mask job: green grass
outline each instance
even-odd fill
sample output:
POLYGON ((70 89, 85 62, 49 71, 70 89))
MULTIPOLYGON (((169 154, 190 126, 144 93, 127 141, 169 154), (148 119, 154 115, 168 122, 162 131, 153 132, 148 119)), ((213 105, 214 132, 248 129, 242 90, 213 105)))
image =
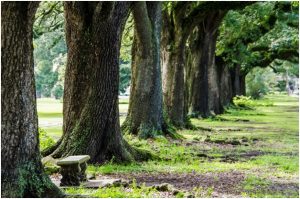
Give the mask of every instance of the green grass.
POLYGON ((37 108, 39 119, 50 118, 62 118, 62 103, 58 100, 51 98, 40 98, 38 99, 37 100, 37 108))
MULTIPOLYGON (((57 123, 63 124, 62 123, 62 119, 63 115, 62 114, 63 104, 61 100, 57 100, 52 98, 38 98, 37 101, 37 107, 38 115, 40 126, 41 127, 47 132, 49 136, 53 137, 53 139, 57 140, 61 137, 62 133, 62 125, 57 125, 57 123), (51 126, 47 125, 45 127, 45 123, 54 123, 51 126)), ((119 102, 119 112, 122 113, 127 113, 128 106, 129 102, 129 99, 120 99, 119 102)), ((120 116, 120 123, 122 124, 125 119, 125 115, 120 116)))
MULTIPOLYGON (((270 189, 275 177, 281 180, 290 183, 298 184, 299 170, 299 139, 298 98, 281 95, 268 95, 263 99, 254 101, 253 110, 238 109, 233 107, 229 107, 224 114, 219 115, 215 118, 201 119, 192 119, 192 124, 198 127, 210 128, 214 131, 196 130, 179 130, 178 132, 186 138, 182 141, 176 141, 160 137, 154 139, 142 140, 130 135, 124 135, 125 139, 133 146, 148 150, 155 154, 159 155, 160 160, 153 160, 139 163, 123 164, 117 164, 110 162, 101 166, 97 165, 89 165, 88 172, 102 175, 122 173, 130 175, 132 173, 197 173, 201 174, 237 171, 246 174, 245 180, 241 185, 241 189, 240 196, 249 197, 298 197, 299 192, 294 190, 278 191, 270 189), (204 141, 208 136, 213 140, 246 140, 246 144, 239 145, 235 146, 210 143, 204 141), (226 162, 226 157, 231 157, 233 161, 226 162), (256 155, 248 156, 246 154, 257 153, 256 155), (247 120, 247 122, 240 120, 247 120)), ((109 189, 105 190, 70 189, 68 192, 85 193, 94 197, 147 197, 140 194, 139 190, 131 189, 128 193, 122 188, 109 189)), ((38 100, 39 120, 55 121, 61 112, 61 104, 58 100, 38 100)), ((43 129, 51 136, 56 139, 61 135, 61 126, 51 126, 43 129)), ((120 110, 126 112, 128 105, 128 101, 122 99, 120 106, 120 110)), ((121 116, 119 120, 124 121, 125 116, 121 116)), ((146 195, 151 198, 154 195, 146 195)))
POLYGON ((242 194, 243 197, 247 197, 260 198, 264 197, 265 198, 285 198, 288 196, 292 198, 298 198, 300 194, 296 191, 290 190, 287 189, 278 191, 271 192, 267 189, 274 184, 273 183, 273 182, 265 178, 258 177, 254 175, 248 175, 244 181, 242 185, 244 191, 242 194))
POLYGON ((81 188, 70 188, 66 189, 66 193, 72 195, 79 195, 77 194, 84 195, 89 195, 90 197, 97 198, 150 198, 157 197, 159 192, 155 189, 150 187, 146 187, 145 184, 140 185, 142 186, 137 186, 137 185, 134 181, 130 186, 126 188, 124 187, 110 187, 95 189, 90 189, 92 190, 81 188))

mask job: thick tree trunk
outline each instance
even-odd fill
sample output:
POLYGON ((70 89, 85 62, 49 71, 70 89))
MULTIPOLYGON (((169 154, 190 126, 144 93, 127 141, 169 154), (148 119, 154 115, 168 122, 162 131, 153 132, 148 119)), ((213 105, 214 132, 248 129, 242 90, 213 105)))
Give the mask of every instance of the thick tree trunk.
POLYGON ((198 26, 198 34, 197 38, 194 42, 199 43, 193 45, 197 46, 192 50, 192 56, 196 56, 192 59, 192 64, 197 66, 191 66, 193 71, 191 74, 194 74, 189 78, 193 78, 191 86, 191 94, 189 102, 190 103, 189 112, 197 115, 199 114, 205 117, 212 115, 221 113, 223 109, 221 105, 220 96, 218 77, 217 68, 215 61, 215 51, 217 35, 217 30, 226 12, 224 11, 217 11, 213 12, 210 12, 205 18, 202 24, 198 26))
POLYGON ((230 72, 228 67, 222 60, 222 58, 218 57, 217 59, 216 57, 216 62, 218 70, 218 75, 219 79, 218 81, 220 93, 220 101, 222 106, 225 106, 231 103, 233 96, 232 90, 231 77, 230 72))
POLYGON ((33 59, 32 32, 34 15, 39 4, 38 2, 2 2, 1 5, 1 69, 1 94, 2 98, 1 105, 2 107, 1 118, 1 197, 60 197, 64 194, 50 181, 48 176, 44 173, 40 159, 38 132, 38 123, 36 107, 33 59))
POLYGON ((169 57, 168 65, 165 69, 164 73, 166 74, 165 78, 166 82, 164 94, 164 104, 167 112, 172 124, 178 127, 185 127, 184 94, 184 44, 182 40, 178 45, 173 52, 170 52, 169 57))
POLYGON ((172 17, 167 15, 165 11, 163 21, 162 42, 161 49, 162 53, 163 93, 163 97, 164 107, 167 114, 172 124, 178 127, 184 127, 185 123, 186 115, 184 105, 185 98, 184 95, 184 90, 185 86, 184 82, 184 78, 185 70, 184 72, 185 58, 185 46, 186 40, 187 35, 184 33, 177 15, 175 18, 174 16, 175 22, 170 22, 172 17))
MULTIPOLYGON (((186 85, 188 92, 186 92, 186 100, 188 105, 187 108, 188 113, 193 117, 198 115, 201 108, 207 107, 207 94, 208 96, 207 89, 205 93, 205 91, 207 80, 205 82, 204 80, 207 75, 203 72, 207 71, 199 67, 200 65, 201 57, 203 53, 204 39, 204 33, 202 29, 196 28, 196 31, 190 35, 189 40, 189 47, 186 52, 187 53, 186 72, 187 70, 186 77, 186 85)), ((200 112, 204 112, 204 110, 200 111, 200 112)))
POLYGON ((126 141, 122 138, 119 121, 118 99, 119 71, 119 61, 120 41, 125 22, 128 16, 130 3, 126 2, 65 2, 64 6, 66 15, 66 21, 67 43, 69 49, 67 69, 68 74, 72 74, 65 80, 64 107, 64 134, 61 142, 57 149, 52 153, 53 158, 64 157, 70 155, 86 154, 91 156, 90 162, 95 163, 102 163, 105 161, 113 159, 116 161, 130 161, 145 158, 138 151, 130 147, 126 141), (76 76, 81 72, 80 76, 76 76))
POLYGON ((155 135, 168 133, 168 129, 163 116, 161 75, 160 56, 160 43, 161 21, 161 2, 135 2, 133 8, 133 14, 135 22, 135 31, 134 42, 132 50, 132 78, 130 96, 128 115, 122 127, 124 131, 137 135, 142 138, 154 137, 155 135))

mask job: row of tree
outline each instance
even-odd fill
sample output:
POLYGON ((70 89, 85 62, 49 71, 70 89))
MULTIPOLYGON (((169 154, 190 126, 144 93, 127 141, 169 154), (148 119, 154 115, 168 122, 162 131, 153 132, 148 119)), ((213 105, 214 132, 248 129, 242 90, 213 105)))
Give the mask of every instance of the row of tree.
MULTIPOLYGON (((68 52, 64 83, 63 118, 63 136, 55 145, 43 151, 43 155, 49 155, 58 158, 70 155, 87 154, 91 156, 90 163, 101 163, 113 159, 120 162, 126 162, 147 159, 151 157, 150 153, 130 146, 122 137, 119 119, 118 101, 120 46, 125 25, 131 10, 134 21, 134 33, 132 51, 132 72, 131 93, 128 114, 122 128, 124 132, 132 133, 143 138, 153 137, 158 134, 171 136, 175 138, 180 137, 175 131, 174 127, 186 127, 188 113, 196 113, 205 116, 221 113, 224 105, 229 102, 233 96, 244 92, 244 78, 241 74, 241 68, 238 63, 233 68, 228 66, 234 59, 225 59, 234 55, 235 51, 222 51, 217 58, 215 53, 219 26, 229 10, 243 8, 253 2, 171 2, 167 3, 157 2, 64 2, 65 34, 68 52)), ((1 179, 2 197, 59 197, 61 193, 43 172, 38 144, 36 102, 32 44, 34 16, 39 2, 3 2, 1 15, 2 45, 1 77, 2 111, 2 158, 1 179)), ((282 6, 275 6, 272 10, 275 14, 266 18, 277 23, 279 10, 285 12, 285 2, 282 6)), ((287 55, 281 51, 268 51, 267 52, 278 56, 287 55)), ((231 48, 237 43, 232 40, 233 43, 226 43, 224 49, 231 48)), ((244 36, 240 35, 243 44, 247 45, 253 41, 243 41, 244 36)), ((291 48, 288 55, 299 53, 291 48)), ((254 52, 261 48, 251 47, 254 52)), ((263 32, 255 41, 267 33, 263 32)), ((256 62, 251 67, 261 65, 256 62)), ((270 31, 274 23, 270 22, 270 31)), ((291 8, 291 3, 286 4, 291 8)))

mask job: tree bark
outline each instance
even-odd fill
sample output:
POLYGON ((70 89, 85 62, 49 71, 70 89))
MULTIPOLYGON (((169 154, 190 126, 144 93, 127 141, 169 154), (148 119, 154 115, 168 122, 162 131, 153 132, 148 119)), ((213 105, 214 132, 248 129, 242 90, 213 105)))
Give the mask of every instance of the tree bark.
POLYGON ((132 78, 128 114, 126 119, 122 126, 122 129, 127 132, 137 135, 142 138, 147 138, 169 133, 166 123, 163 116, 161 76, 160 55, 160 43, 161 21, 161 2, 135 2, 133 8, 133 15, 135 22, 134 42, 132 50, 132 78))
POLYGON ((222 106, 225 106, 231 103, 233 96, 232 90, 231 77, 230 72, 228 67, 223 61, 221 57, 216 57, 216 61, 218 72, 218 77, 219 77, 218 81, 220 93, 220 101, 222 106))
POLYGON ((128 16, 129 10, 131 3, 125 2, 64 2, 66 21, 67 44, 69 51, 68 56, 67 73, 72 75, 66 75, 64 99, 64 133, 60 144, 51 155, 55 158, 73 155, 86 154, 91 156, 90 163, 101 163, 113 159, 120 162, 126 162, 145 158, 147 154, 130 147, 121 135, 119 119, 118 98, 120 41, 125 22, 128 16))
POLYGON ((246 74, 241 69, 241 67, 238 63, 235 67, 230 70, 231 76, 232 88, 233 96, 240 95, 246 95, 246 89, 245 80, 246 74))
MULTIPOLYGON (((187 102, 188 96, 184 96, 188 93, 187 88, 186 79, 185 52, 186 41, 189 35, 198 24, 199 28, 201 24, 206 23, 205 27, 210 28, 214 27, 214 25, 218 25, 225 14, 230 9, 237 9, 242 8, 252 3, 253 2, 204 2, 196 6, 191 3, 193 2, 179 2, 171 4, 171 13, 166 9, 163 16, 162 46, 163 80, 164 106, 171 122, 178 127, 184 127, 189 124, 187 116, 187 105, 183 102, 187 102), (211 21, 210 19, 211 24, 202 21, 205 20, 209 20, 209 17, 213 16, 217 11, 220 15, 211 21)), ((200 103, 205 104, 205 114, 213 112, 218 113, 222 111, 222 108, 219 104, 218 86, 215 81, 216 75, 216 69, 213 57, 209 57, 206 61, 211 67, 207 68, 206 72, 200 76, 206 76, 205 81, 208 85, 204 85, 203 96, 209 95, 208 99, 200 97, 205 100, 200 103), (210 93, 206 89, 207 87, 209 89, 210 93)), ((214 54, 210 56, 214 56, 215 41, 217 28, 209 34, 208 30, 206 37, 212 37, 206 45, 209 51, 203 53, 214 54)))
POLYGON ((1 197, 63 197, 62 193, 51 181, 48 176, 44 173, 40 158, 38 132, 38 123, 36 107, 33 53, 32 36, 33 29, 34 15, 40 2, 2 2, 1 5, 1 65, 1 91, 2 99, 1 104, 2 108, 1 117, 1 177, 1 197))
POLYGON ((220 96, 218 77, 217 66, 215 62, 215 51, 217 35, 217 30, 222 20, 226 13, 226 11, 212 11, 207 14, 202 24, 198 26, 198 31, 197 38, 192 42, 196 42, 194 49, 192 51, 192 56, 193 56, 191 64, 192 70, 190 78, 193 78, 192 82, 191 87, 191 95, 189 101, 189 112, 197 115, 201 115, 205 117, 212 115, 221 113, 223 109, 221 105, 220 96))
POLYGON ((185 70, 184 72, 185 58, 185 46, 187 35, 184 31, 182 25, 181 17, 181 13, 174 13, 174 16, 171 16, 164 12, 162 38, 162 44, 161 48, 162 53, 163 93, 163 97, 164 107, 167 114, 172 124, 178 127, 185 127, 185 122, 186 116, 184 106, 184 78, 185 70))

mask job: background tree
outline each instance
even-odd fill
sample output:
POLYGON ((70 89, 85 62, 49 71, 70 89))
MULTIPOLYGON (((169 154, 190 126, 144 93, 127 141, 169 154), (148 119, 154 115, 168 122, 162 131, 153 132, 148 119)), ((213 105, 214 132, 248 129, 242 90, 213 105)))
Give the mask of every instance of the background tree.
POLYGON ((35 94, 35 86, 33 66, 33 48, 32 44, 34 15, 40 2, 1 2, 1 45, 1 94, 2 98, 1 105, 2 107, 1 118, 1 197, 62 197, 62 193, 50 180, 48 176, 44 173, 40 159, 38 132, 38 125, 35 94))
POLYGON ((287 60, 298 63, 298 50, 296 50, 298 45, 298 30, 295 25, 298 20, 298 14, 297 5, 290 2, 259 2, 245 8, 242 12, 231 11, 228 13, 220 29, 220 36, 217 43, 217 55, 221 56, 227 66, 230 68, 232 81, 233 95, 245 95, 245 76, 255 67, 265 67, 269 66, 276 70, 275 65, 279 66, 277 60, 287 60))
POLYGON ((133 16, 135 23, 135 29, 134 42, 132 50, 132 78, 128 114, 126 119, 121 128, 126 132, 138 135, 143 138, 146 138, 165 133, 170 133, 174 136, 168 129, 165 121, 163 115, 161 77, 160 56, 160 43, 161 21, 161 2, 137 2, 133 4, 133 16))
POLYGON ((87 154, 91 156, 90 162, 95 163, 101 163, 113 158, 117 161, 129 161, 145 158, 145 154, 129 146, 128 144, 122 137, 120 129, 118 103, 119 67, 120 41, 131 3, 125 2, 65 2, 64 5, 66 21, 66 37, 68 49, 68 62, 66 68, 63 111, 64 122, 63 127, 63 135, 56 146, 44 153, 50 153, 55 149, 51 155, 56 158, 70 155, 87 154))
MULTIPOLYGON (((163 73, 164 80, 163 82, 164 104, 169 117, 170 117, 171 122, 177 126, 181 127, 186 125, 187 105, 185 102, 187 98, 186 85, 185 87, 186 78, 185 74, 187 74, 185 67, 186 66, 185 51, 188 38, 196 26, 202 23, 208 15, 208 13, 220 10, 227 10, 245 6, 252 3, 250 2, 230 2, 232 3, 224 2, 171 2, 173 3, 166 4, 163 16, 164 26, 163 24, 162 41, 162 51, 163 73)), ((213 70, 211 70, 211 77, 215 76, 213 70)), ((217 90, 216 86, 212 87, 217 90)))
POLYGON ((67 54, 67 50, 65 40, 63 7, 62 2, 41 2, 36 14, 33 32, 34 32, 34 56, 36 84, 37 97, 50 97, 57 93, 57 88, 61 88, 63 85, 63 77, 67 54))
POLYGON ((189 80, 190 86, 190 93, 187 94, 189 98, 189 111, 194 114, 200 114, 205 117, 214 114, 218 114, 222 112, 222 108, 220 102, 220 94, 218 81, 217 66, 215 62, 215 56, 216 42, 218 34, 218 29, 227 10, 215 10, 207 13, 202 22, 197 26, 196 34, 196 39, 190 41, 190 45, 194 45, 192 49, 190 50, 191 54, 191 64, 185 67, 191 67, 190 72, 191 76, 187 76, 187 83, 189 80))

